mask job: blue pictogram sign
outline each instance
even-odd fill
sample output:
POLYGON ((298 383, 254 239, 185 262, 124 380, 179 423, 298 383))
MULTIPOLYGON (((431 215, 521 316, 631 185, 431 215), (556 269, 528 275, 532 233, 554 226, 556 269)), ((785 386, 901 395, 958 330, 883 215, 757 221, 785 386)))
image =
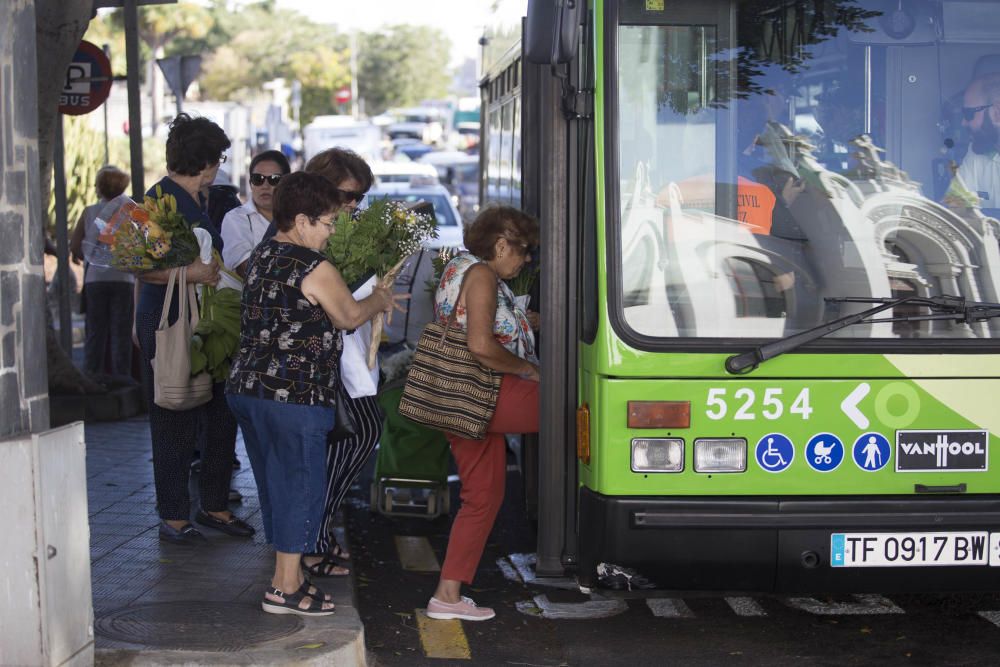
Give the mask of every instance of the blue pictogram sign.
POLYGON ((829 472, 835 469, 842 463, 845 453, 843 444, 837 436, 829 433, 819 433, 811 438, 806 445, 805 454, 807 464, 816 471, 823 472, 829 472))
POLYGON ((891 446, 887 438, 880 433, 870 432, 858 437, 854 443, 852 454, 856 465, 863 470, 871 472, 879 470, 888 464, 891 454, 891 446))
POLYGON ((764 471, 775 473, 781 472, 788 468, 794 458, 794 446, 788 437, 779 433, 772 433, 764 436, 757 442, 755 453, 757 463, 764 471))

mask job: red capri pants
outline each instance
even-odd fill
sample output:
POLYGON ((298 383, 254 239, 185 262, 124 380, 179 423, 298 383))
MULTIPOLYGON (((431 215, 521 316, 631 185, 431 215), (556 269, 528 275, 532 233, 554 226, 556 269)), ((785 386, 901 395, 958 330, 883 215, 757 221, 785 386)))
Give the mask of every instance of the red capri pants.
POLYGON ((440 578, 471 583, 504 497, 506 477, 506 433, 537 433, 539 428, 539 383, 505 373, 500 389, 495 413, 488 427, 487 437, 483 440, 471 440, 450 434, 447 435, 458 470, 461 486, 461 505, 453 524, 440 578))

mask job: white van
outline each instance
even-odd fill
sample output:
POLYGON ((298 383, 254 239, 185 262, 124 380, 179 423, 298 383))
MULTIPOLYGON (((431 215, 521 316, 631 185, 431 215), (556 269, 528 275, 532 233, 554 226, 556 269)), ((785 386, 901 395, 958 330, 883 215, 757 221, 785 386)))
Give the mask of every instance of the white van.
POLYGON ((320 152, 329 148, 337 147, 350 149, 369 162, 380 160, 382 156, 381 133, 378 127, 367 121, 358 121, 349 116, 340 115, 316 116, 303 130, 304 156, 307 161, 320 152))

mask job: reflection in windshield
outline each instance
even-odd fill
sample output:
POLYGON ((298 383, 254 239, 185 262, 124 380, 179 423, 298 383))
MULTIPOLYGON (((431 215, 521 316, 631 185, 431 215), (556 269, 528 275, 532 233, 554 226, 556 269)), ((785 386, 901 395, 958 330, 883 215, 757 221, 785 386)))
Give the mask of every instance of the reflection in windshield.
MULTIPOLYGON (((826 303, 826 297, 885 297, 955 295, 974 301, 1000 302, 1000 223, 996 221, 1000 182, 1000 23, 994 19, 1000 3, 862 0, 706 2, 683 0, 663 4, 629 0, 622 3, 617 45, 622 304, 627 325, 640 334, 663 337, 783 337, 864 308, 856 303, 826 303)), ((858 338, 990 338, 1000 333, 1000 321, 966 324, 943 321, 860 324, 835 335, 858 338)), ((893 315, 921 314, 904 306, 893 315)))

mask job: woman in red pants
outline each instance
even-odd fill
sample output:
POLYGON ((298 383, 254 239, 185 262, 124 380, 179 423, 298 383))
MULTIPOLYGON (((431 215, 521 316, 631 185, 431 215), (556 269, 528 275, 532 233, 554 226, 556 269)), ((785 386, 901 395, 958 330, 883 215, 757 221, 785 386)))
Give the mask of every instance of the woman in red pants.
POLYGON ((439 584, 427 607, 427 616, 436 619, 487 620, 496 616, 492 609, 476 606, 472 600, 460 594, 461 583, 471 583, 504 496, 506 472, 506 452, 505 433, 532 433, 538 431, 539 410, 538 401, 539 372, 532 331, 526 313, 515 304, 514 296, 504 280, 515 277, 530 258, 529 249, 538 243, 538 223, 529 216, 512 207, 492 207, 484 210, 466 231, 464 241, 469 252, 453 258, 445 268, 434 299, 437 320, 445 324, 455 310, 454 327, 466 331, 469 349, 482 365, 503 373, 497 406, 484 440, 471 440, 449 434, 448 438, 461 480, 461 506, 453 525, 439 584))

